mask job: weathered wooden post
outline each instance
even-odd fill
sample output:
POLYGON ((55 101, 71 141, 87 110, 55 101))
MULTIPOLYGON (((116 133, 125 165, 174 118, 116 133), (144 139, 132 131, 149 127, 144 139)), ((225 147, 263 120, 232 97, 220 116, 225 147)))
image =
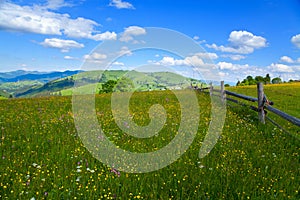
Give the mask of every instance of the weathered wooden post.
POLYGON ((264 104, 264 98, 263 83, 260 82, 258 83, 257 84, 258 101, 258 113, 259 121, 264 124, 265 124, 265 119, 264 104))
POLYGON ((221 88, 220 93, 222 102, 224 103, 226 99, 225 87, 224 86, 224 81, 221 81, 221 88))
POLYGON ((210 83, 210 96, 212 96, 213 92, 213 86, 211 81, 210 83))

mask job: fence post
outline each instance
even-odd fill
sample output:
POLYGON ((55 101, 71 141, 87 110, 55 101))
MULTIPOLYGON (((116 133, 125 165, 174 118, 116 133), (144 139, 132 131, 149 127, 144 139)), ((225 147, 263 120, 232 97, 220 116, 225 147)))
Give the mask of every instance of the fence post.
POLYGON ((210 97, 213 93, 213 86, 211 81, 210 84, 210 97))
POLYGON ((224 85, 224 81, 221 81, 221 89, 220 94, 221 92, 220 96, 221 94, 221 99, 223 103, 225 102, 226 98, 225 88, 224 85))
POLYGON ((260 82, 258 83, 257 84, 258 101, 258 113, 259 121, 263 124, 265 124, 265 119, 264 104, 264 98, 263 83, 260 82))

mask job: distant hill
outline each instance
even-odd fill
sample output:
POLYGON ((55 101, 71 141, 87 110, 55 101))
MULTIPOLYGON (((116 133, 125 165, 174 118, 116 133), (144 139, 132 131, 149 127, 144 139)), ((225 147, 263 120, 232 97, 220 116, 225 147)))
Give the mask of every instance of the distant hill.
POLYGON ((43 72, 28 72, 20 70, 18 71, 3 73, 0 74, 0 82, 5 83, 3 82, 8 82, 27 81, 37 81, 41 82, 46 83, 53 80, 66 77, 69 76, 71 76, 80 72, 82 71, 77 70, 73 71, 55 72, 41 73, 43 72))
POLYGON ((7 98, 11 97, 10 96, 10 94, 2 90, 0 90, 0 99, 7 98))
MULTIPOLYGON (((125 77, 132 81, 138 91, 161 90, 166 88, 171 89, 180 89, 189 87, 191 82, 195 84, 200 84, 200 81, 190 79, 174 73, 168 72, 149 72, 145 73, 134 71, 112 70, 110 71, 105 71, 103 74, 103 71, 93 72, 83 72, 62 78, 56 79, 40 85, 39 84, 33 85, 26 90, 15 91, 14 96, 17 97, 32 97, 37 96, 60 95, 71 95, 73 90, 72 89, 76 79, 76 87, 82 87, 81 89, 87 93, 92 93, 96 88, 96 93, 102 90, 102 85, 109 80, 118 80, 123 77, 125 77), (102 76, 99 80, 99 74, 102 74, 102 76)), ((36 76, 40 78, 42 76, 36 76)))

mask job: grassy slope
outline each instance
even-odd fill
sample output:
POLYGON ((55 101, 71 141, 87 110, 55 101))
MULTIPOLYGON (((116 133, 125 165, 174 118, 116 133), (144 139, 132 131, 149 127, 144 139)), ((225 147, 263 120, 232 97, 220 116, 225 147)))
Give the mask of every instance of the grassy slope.
MULTIPOLYGON (((46 198, 53 199, 90 199, 105 198, 128 199, 140 198, 149 199, 299 199, 299 189, 300 173, 298 169, 300 140, 295 140, 269 124, 264 128, 256 126, 255 115, 248 111, 233 107, 234 111, 228 109, 222 137, 208 156, 202 159, 198 158, 199 150, 210 121, 210 98, 204 94, 198 94, 200 109, 200 120, 198 134, 188 151, 178 160, 169 166, 154 172, 143 174, 129 174, 121 172, 120 177, 111 171, 111 169, 95 159, 89 154, 77 136, 74 124, 70 97, 50 97, 31 99, 4 100, 0 105, 0 130, 1 134, 0 197, 11 199, 29 199, 33 197, 40 199, 46 198), (80 166, 81 172, 76 172, 80 166)), ((164 145, 170 141, 170 134, 178 129, 178 103, 174 96, 163 93, 136 93, 131 106, 135 115, 137 123, 143 124, 147 123, 147 109, 150 104, 160 102, 169 111, 166 125, 159 137, 147 141, 130 139, 119 130, 116 126, 110 114, 109 95, 101 95, 96 97, 96 108, 98 119, 105 130, 106 135, 117 144, 123 144, 122 148, 140 151, 151 150, 164 145)))
MULTIPOLYGON (((274 103, 273 107, 278 109, 300 119, 300 82, 296 83, 279 84, 265 85, 264 88, 264 92, 269 100, 273 101, 274 103)), ((278 116, 270 112, 268 112, 267 116, 274 120, 281 126, 285 129, 293 134, 300 136, 300 128, 292 124, 278 116)), ((225 89, 236 92, 238 93, 256 97, 257 95, 257 90, 256 86, 246 86, 242 87, 230 87, 225 89)), ((245 101, 246 104, 253 105, 257 106, 257 103, 253 103, 245 101)))
POLYGON ((24 91, 30 89, 30 88, 38 86, 42 86, 43 84, 41 82, 37 81, 20 81, 18 82, 9 82, 0 84, 0 90, 6 90, 7 92, 12 94, 24 91))
MULTIPOLYGON (((135 71, 106 71, 105 74, 108 80, 116 80, 123 76, 132 80, 135 85, 135 87, 140 89, 142 91, 146 91, 149 89, 145 86, 148 84, 152 86, 149 87, 153 90, 159 89, 157 85, 165 85, 169 88, 175 87, 176 86, 180 86, 184 88, 189 87, 190 83, 187 78, 173 73, 163 72, 147 73, 147 74, 135 71)), ((86 90, 91 93, 93 93, 94 89, 98 94, 102 84, 98 84, 98 86, 95 86, 95 84, 88 84, 90 85, 85 85, 81 87, 82 90, 86 90)), ((85 72, 77 78, 80 79, 83 77, 91 77, 95 80, 98 76, 95 75, 95 73, 88 72, 85 72)), ((64 96, 72 95, 73 88, 69 88, 67 89, 61 90, 61 94, 64 96)), ((53 94, 58 94, 58 92, 54 92, 53 94)))
MULTIPOLYGON (((300 118, 300 84, 299 82, 297 83, 278 84, 266 85, 264 87, 264 92, 269 100, 270 100, 274 102, 274 106, 273 107, 277 108, 287 113, 296 117, 300 118)), ((252 85, 254 86, 232 87, 226 88, 227 90, 251 96, 257 97, 257 90, 256 85, 252 85)))

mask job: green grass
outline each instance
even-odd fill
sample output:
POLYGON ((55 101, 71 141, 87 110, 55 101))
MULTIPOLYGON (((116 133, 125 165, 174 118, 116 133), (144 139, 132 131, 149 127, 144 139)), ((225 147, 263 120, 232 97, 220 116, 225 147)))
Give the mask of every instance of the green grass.
MULTIPOLYGON (((77 136, 73 118, 71 97, 47 97, 31 99, 23 99, 3 100, 0 104, 0 131, 1 137, 0 150, 0 199, 29 199, 33 197, 37 199, 299 199, 299 184, 300 180, 299 163, 299 153, 300 141, 296 140, 270 124, 263 127, 257 125, 256 114, 246 109, 237 107, 228 109, 222 136, 210 154, 202 159, 198 158, 199 149, 207 131, 210 120, 210 97, 205 94, 197 94, 200 108, 200 120, 197 136, 188 150, 180 159, 163 169, 149 173, 135 174, 120 172, 120 176, 91 156, 77 136)), ((139 152, 150 151, 163 147, 172 139, 180 123, 178 102, 175 96, 166 91, 165 92, 135 93, 131 101, 131 111, 135 122, 141 125, 149 123, 149 117, 146 111, 153 103, 158 103, 165 107, 168 114, 166 125, 159 134, 160 137, 142 140, 129 137, 120 130, 113 121, 110 108, 110 94, 105 94, 96 96, 96 113, 99 121, 102 125, 106 135, 115 143, 126 149, 139 152)))
MULTIPOLYGON (((300 120, 300 85, 299 81, 294 83, 278 84, 264 85, 264 92, 268 99, 274 102, 273 107, 278 109, 292 116, 296 117, 300 120)), ((293 133, 297 133, 298 136, 300 136, 300 132, 299 128, 278 116, 268 111, 267 116, 274 120, 282 126, 287 130, 293 133)), ((257 85, 252 86, 232 87, 226 88, 227 90, 255 97, 257 97, 257 85)), ((248 103, 246 104, 257 106, 257 103, 253 103, 244 101, 242 102, 248 103)))
MULTIPOLYGON (((273 107, 277 108, 287 113, 296 117, 300 118, 300 83, 290 83, 286 84, 279 84, 265 85, 264 88, 264 92, 268 99, 274 102, 274 106, 273 107)), ((243 94, 255 97, 257 97, 257 89, 256 85, 252 85, 254 86, 232 87, 226 88, 227 90, 232 91, 243 94)))
POLYGON ((44 85, 41 82, 37 81, 21 81, 17 82, 9 82, 0 84, 0 90, 4 90, 10 93, 15 94, 13 93, 24 91, 30 88, 39 86, 44 85))

